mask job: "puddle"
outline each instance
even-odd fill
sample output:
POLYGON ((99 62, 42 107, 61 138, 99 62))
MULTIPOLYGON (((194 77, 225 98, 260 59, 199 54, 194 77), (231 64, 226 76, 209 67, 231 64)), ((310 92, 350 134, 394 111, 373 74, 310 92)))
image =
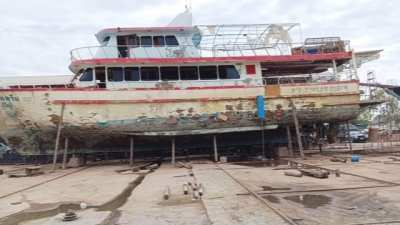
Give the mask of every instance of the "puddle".
POLYGON ((307 194, 305 195, 296 195, 284 197, 284 199, 292 201, 298 203, 302 204, 304 207, 309 208, 315 209, 319 207, 327 205, 331 203, 332 199, 331 197, 324 195, 315 195, 307 194))
POLYGON ((275 203, 280 203, 280 199, 277 197, 273 195, 266 195, 268 196, 264 196, 262 197, 270 202, 275 203))
POLYGON ((281 165, 288 165, 288 161, 287 160, 279 159, 278 160, 274 160, 258 161, 254 161, 240 162, 232 163, 233 165, 237 165, 253 167, 275 167, 281 165))
POLYGON ((274 190, 287 191, 292 189, 290 188, 276 188, 269 186, 262 186, 260 187, 264 190, 262 191, 276 191, 274 190))
POLYGON ((137 186, 141 184, 141 183, 145 177, 145 175, 141 175, 127 186, 119 195, 112 200, 104 204, 94 208, 98 209, 96 210, 99 211, 113 211, 119 208, 126 203, 128 199, 131 195, 133 191, 137 186))

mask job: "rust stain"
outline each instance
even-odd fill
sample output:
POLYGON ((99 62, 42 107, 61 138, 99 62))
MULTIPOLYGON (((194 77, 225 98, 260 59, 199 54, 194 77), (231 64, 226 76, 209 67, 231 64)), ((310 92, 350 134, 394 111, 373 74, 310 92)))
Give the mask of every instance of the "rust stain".
POLYGON ((60 117, 59 116, 55 114, 51 114, 50 116, 49 114, 50 119, 50 123, 51 122, 56 125, 59 123, 60 119, 60 117))
POLYGON ((243 104, 242 103, 238 103, 240 104, 236 105, 236 109, 239 110, 243 110, 243 104))
POLYGON ((174 85, 170 83, 166 82, 162 82, 158 84, 156 84, 156 88, 158 88, 162 90, 172 90, 174 89, 174 85))
POLYGON ((178 119, 175 117, 171 116, 167 119, 166 123, 167 121, 167 124, 177 124, 178 123, 178 119))
POLYGON ((9 144, 15 146, 16 146, 20 145, 23 141, 24 140, 20 137, 14 136, 10 137, 8 139, 9 144))
POLYGON ((176 111, 178 114, 182 114, 185 110, 181 109, 177 109, 176 111))
POLYGON ((267 97, 272 97, 279 96, 280 94, 280 86, 278 85, 267 85, 265 89, 265 93, 267 97))
POLYGON ((225 106, 226 110, 229 110, 230 111, 234 109, 232 105, 227 105, 225 106))

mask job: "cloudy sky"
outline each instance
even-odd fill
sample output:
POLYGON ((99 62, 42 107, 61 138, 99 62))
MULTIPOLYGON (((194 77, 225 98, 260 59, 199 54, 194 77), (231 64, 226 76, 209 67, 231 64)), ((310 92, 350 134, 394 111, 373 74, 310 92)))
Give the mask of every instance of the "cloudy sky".
MULTIPOLYGON (((100 29, 108 27, 159 26, 166 24, 177 14, 184 10, 186 0, 43 0, 0 0, 0 43, 2 43, 2 52, 0 56, 0 76, 19 75, 60 75, 72 73, 68 70, 69 58, 69 51, 76 47, 93 45, 97 44, 94 34, 100 29)), ((400 1, 390 0, 383 1, 371 0, 304 0, 300 1, 286 0, 192 0, 192 5, 195 24, 252 23, 298 22, 302 24, 303 37, 322 36, 340 36, 344 39, 351 40, 352 47, 358 50, 384 49, 381 59, 365 66, 361 71, 361 78, 365 77, 365 73, 370 70, 375 71, 379 81, 384 82, 390 82, 395 79, 400 81, 400 61, 396 57, 400 52, 400 1)))

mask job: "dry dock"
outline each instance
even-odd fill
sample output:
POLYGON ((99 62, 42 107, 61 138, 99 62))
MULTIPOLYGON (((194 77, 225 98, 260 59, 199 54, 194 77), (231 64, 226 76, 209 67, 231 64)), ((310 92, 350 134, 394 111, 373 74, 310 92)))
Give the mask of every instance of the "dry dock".
MULTIPOLYGON (((332 172, 326 180, 307 176, 298 177, 286 176, 288 160, 270 162, 214 163, 210 161, 191 161, 192 168, 179 168, 167 162, 152 171, 142 170, 138 172, 124 171, 129 166, 118 163, 110 165, 98 165, 57 171, 52 173, 44 167, 45 174, 31 177, 10 178, 5 174, 0 176, 0 224, 10 225, 69 224, 75 225, 144 224, 222 224, 269 224, 273 225, 296 224, 301 225, 328 224, 400 224, 400 163, 393 159, 398 157, 396 152, 371 155, 360 155, 360 162, 331 162, 332 156, 314 154, 304 160, 296 159, 288 159, 294 164, 309 168, 323 168, 332 172), (67 223, 62 221, 62 214, 68 209, 73 209, 78 219, 67 223), (189 188, 188 195, 184 194, 183 185, 189 183, 196 191, 189 188), (80 206, 82 202, 87 206, 84 210, 80 206), (200 188, 203 196, 197 195, 200 188), (332 173, 339 170, 338 175, 332 173)), ((0 166, 7 174, 18 169, 22 166, 0 166)), ((350 158, 350 154, 340 152, 340 158, 350 158)))

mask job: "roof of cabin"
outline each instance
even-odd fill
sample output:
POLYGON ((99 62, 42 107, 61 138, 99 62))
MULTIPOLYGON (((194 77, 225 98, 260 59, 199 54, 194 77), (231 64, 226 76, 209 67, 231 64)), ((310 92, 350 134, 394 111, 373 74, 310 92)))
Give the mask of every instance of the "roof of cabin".
POLYGON ((189 31, 189 32, 193 31, 194 27, 176 27, 166 26, 164 27, 140 27, 120 28, 121 27, 113 28, 107 28, 100 31, 95 35, 99 41, 100 42, 107 36, 109 35, 121 33, 125 34, 134 33, 145 33, 160 32, 158 33, 174 32, 178 33, 181 32, 185 32, 189 31))

